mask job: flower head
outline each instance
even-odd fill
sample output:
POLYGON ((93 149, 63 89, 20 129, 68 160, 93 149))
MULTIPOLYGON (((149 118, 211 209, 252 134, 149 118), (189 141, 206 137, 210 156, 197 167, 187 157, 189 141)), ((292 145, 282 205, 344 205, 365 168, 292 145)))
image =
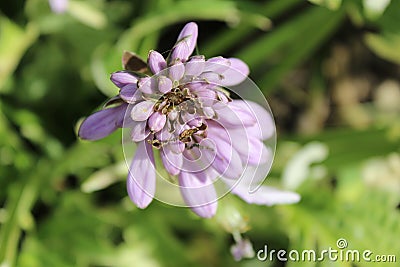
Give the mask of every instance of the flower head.
POLYGON ((155 151, 159 151, 162 164, 170 176, 176 177, 176 181, 185 204, 201 217, 213 217, 217 208, 217 200, 222 194, 215 189, 214 185, 218 179, 230 190, 248 202, 270 205, 283 202, 289 203, 298 201, 297 195, 290 192, 278 192, 263 187, 253 194, 249 194, 249 187, 262 182, 268 172, 273 156, 272 150, 262 142, 273 137, 275 131, 273 120, 269 112, 255 102, 238 99, 231 99, 227 89, 246 81, 250 69, 244 62, 236 58, 213 57, 207 60, 203 55, 192 55, 196 44, 198 32, 197 25, 192 22, 186 25, 178 36, 177 41, 167 58, 157 51, 150 51, 146 62, 140 62, 140 68, 129 66, 128 62, 136 56, 124 54, 123 61, 126 70, 116 72, 111 75, 112 82, 120 88, 119 95, 111 102, 116 102, 117 106, 97 112, 84 121, 78 134, 85 139, 99 139, 109 134, 119 127, 129 128, 131 140, 137 144, 137 149, 130 166, 127 183, 128 193, 132 201, 140 208, 146 208, 155 196, 156 187, 155 151), (276 202, 272 196, 278 196, 276 202), (260 165, 268 166, 260 169, 260 165))

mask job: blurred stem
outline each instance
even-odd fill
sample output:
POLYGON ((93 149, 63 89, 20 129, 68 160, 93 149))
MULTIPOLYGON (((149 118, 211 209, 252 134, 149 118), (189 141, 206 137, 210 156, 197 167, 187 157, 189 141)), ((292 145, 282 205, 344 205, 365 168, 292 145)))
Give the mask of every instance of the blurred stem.
POLYGON ((15 184, 15 187, 11 190, 9 198, 6 205, 6 209, 8 217, 1 229, 0 236, 0 265, 4 263, 9 264, 6 266, 15 266, 16 257, 20 238, 22 230, 22 225, 27 224, 22 220, 29 218, 30 211, 36 199, 38 190, 40 186, 41 176, 44 164, 40 164, 38 168, 38 172, 25 179, 26 183, 22 185, 19 183, 15 184))

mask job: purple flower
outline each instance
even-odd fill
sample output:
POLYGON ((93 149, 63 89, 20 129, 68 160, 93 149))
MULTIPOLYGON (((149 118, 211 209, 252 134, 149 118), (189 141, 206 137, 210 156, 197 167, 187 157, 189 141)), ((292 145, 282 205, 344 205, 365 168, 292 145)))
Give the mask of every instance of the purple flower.
MULTIPOLYGON (((184 202, 200 217, 213 217, 217 208, 217 200, 221 194, 214 186, 219 179, 226 188, 226 192, 230 190, 248 202, 267 205, 298 202, 299 198, 297 194, 264 187, 254 190, 250 188, 262 182, 268 172, 273 156, 272 151, 262 142, 274 136, 274 123, 270 114, 263 108, 254 102, 242 100, 232 100, 226 88, 242 83, 247 77, 250 68, 242 61, 235 58, 214 57, 207 60, 203 55, 192 55, 196 45, 198 32, 197 25, 191 21, 183 28, 171 52, 166 58, 157 51, 150 51, 147 60, 147 68, 143 68, 143 62, 139 71, 124 63, 126 69, 112 74, 111 81, 120 88, 119 95, 111 102, 118 102, 117 106, 100 111, 90 116, 82 123, 79 133, 80 138, 97 140, 106 136, 118 128, 129 128, 131 140, 137 143, 137 150, 130 167, 127 183, 129 197, 140 208, 145 208, 151 203, 156 191, 156 175, 154 150, 158 150, 164 168, 170 175, 175 177, 184 202), (268 168, 260 169, 260 165, 268 165, 268 168)), ((123 62, 129 61, 125 53, 123 62)))
POLYGON ((68 4, 69 0, 49 0, 49 4, 51 9, 54 13, 63 13, 67 10, 68 6, 68 4))
POLYGON ((231 246, 231 253, 236 261, 239 261, 243 258, 250 258, 254 257, 255 253, 253 249, 253 247, 251 243, 248 239, 244 239, 240 237, 240 239, 236 241, 236 243, 235 244, 231 246))

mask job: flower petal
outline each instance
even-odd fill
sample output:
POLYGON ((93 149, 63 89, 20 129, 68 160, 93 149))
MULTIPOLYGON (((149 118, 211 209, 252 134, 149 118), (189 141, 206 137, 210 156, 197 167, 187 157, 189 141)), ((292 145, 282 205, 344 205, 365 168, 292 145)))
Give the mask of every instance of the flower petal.
POLYGON ((206 156, 208 160, 213 160, 212 165, 218 173, 227 178, 237 179, 242 175, 243 169, 242 162, 239 155, 232 145, 232 140, 226 130, 213 121, 208 121, 208 138, 202 140, 201 145, 212 149, 205 149, 201 152, 206 156), (216 149, 216 152, 211 150, 216 149))
POLYGON ((230 63, 230 67, 223 73, 224 78, 221 82, 221 85, 226 86, 233 86, 242 83, 247 77, 249 73, 249 68, 246 63, 245 64, 242 60, 235 58, 229 58, 230 63))
POLYGON ((178 140, 179 141, 173 142, 170 144, 170 148, 172 152, 178 154, 182 153, 185 149, 185 144, 182 142, 178 140))
POLYGON ((159 78, 158 76, 158 90, 162 93, 164 94, 170 92, 172 88, 172 81, 168 78, 164 76, 160 76, 159 78))
POLYGON ((272 156, 270 152, 261 140, 255 136, 248 132, 252 129, 248 127, 243 128, 239 127, 237 128, 233 128, 228 130, 230 138, 233 140, 241 140, 241 142, 232 142, 234 148, 240 156, 244 165, 246 163, 255 166, 266 163, 272 156))
POLYGON ((142 100, 142 94, 141 92, 137 90, 137 85, 135 84, 128 84, 124 86, 123 86, 120 91, 119 94, 121 98, 125 101, 130 104, 133 104, 139 101, 140 100, 142 100))
POLYGON ((142 209, 146 208, 152 201, 155 193, 156 181, 156 175, 154 159, 153 151, 151 145, 144 141, 138 143, 138 146, 135 155, 130 166, 127 182, 127 188, 128 194, 133 203, 137 206, 142 209))
POLYGON ((211 107, 217 100, 217 96, 215 91, 214 90, 206 89, 196 89, 194 92, 194 93, 202 104, 207 107, 211 107))
POLYGON ((248 239, 243 239, 241 238, 237 243, 231 246, 231 253, 236 261, 239 261, 244 258, 253 258, 255 254, 253 247, 251 243, 248 239))
POLYGON ((154 111, 153 108, 155 103, 153 101, 147 100, 145 101, 143 101, 135 105, 134 106, 132 109, 131 116, 133 120, 138 121, 143 121, 147 120, 154 111))
POLYGON ((151 131, 156 132, 160 131, 164 126, 166 122, 166 115, 159 112, 155 112, 149 117, 148 124, 151 131))
POLYGON ((221 74, 223 73, 230 68, 231 63, 230 60, 225 58, 221 56, 217 56, 209 59, 206 61, 203 72, 211 72, 219 74, 221 74))
POLYGON ((173 64, 169 69, 169 75, 171 79, 173 82, 181 80, 185 72, 185 67, 183 63, 180 61, 178 60, 173 63, 173 64))
POLYGON ((216 72, 203 72, 199 77, 203 79, 206 82, 215 86, 219 86, 222 85, 222 82, 224 78, 223 75, 220 74, 216 72))
POLYGON ((222 106, 222 107, 215 108, 218 117, 217 121, 225 128, 238 127, 242 127, 253 126, 257 121, 251 111, 248 107, 244 107, 237 102, 244 102, 240 100, 235 100, 226 104, 219 102, 216 104, 222 106))
POLYGON ((81 125, 78 134, 80 138, 87 140, 98 140, 103 138, 107 136, 113 132, 117 129, 121 127, 121 117, 123 118, 127 107, 128 106, 124 104, 119 106, 102 110, 99 111, 91 115, 84 120, 81 125))
POLYGON ((184 63, 193 52, 195 48, 197 42, 198 30, 197 24, 193 22, 189 22, 191 23, 186 24, 180 33, 177 39, 177 41, 172 51, 171 56, 171 62, 175 61, 176 59, 180 59, 184 63))
POLYGON ((172 151, 169 147, 169 145, 168 145, 161 149, 161 153, 160 153, 163 164, 166 170, 172 175, 177 175, 179 174, 182 167, 183 159, 182 154, 177 154, 172 152, 172 151))
MULTIPOLYGON (((233 149, 229 143, 219 140, 216 146, 217 152, 214 160, 212 164, 213 168, 222 176, 231 179, 238 179, 241 175, 243 171, 243 166, 240 157, 237 152, 233 149)), ((214 154, 206 149, 203 152, 206 156, 214 154)), ((207 147, 207 143, 203 141, 203 146, 207 147)))
POLYGON ((223 181, 228 187, 232 188, 231 193, 235 194, 242 198, 245 202, 252 204, 265 205, 269 206, 279 204, 289 204, 296 203, 300 201, 300 195, 294 192, 288 191, 283 191, 273 187, 265 186, 259 186, 254 189, 254 182, 262 182, 259 177, 254 177, 254 171, 252 168, 248 168, 238 182, 231 180, 227 179, 223 179, 223 181))
POLYGON ((181 171, 178 177, 179 180, 180 190, 184 200, 189 207, 198 215, 205 218, 209 218, 214 216, 216 212, 217 208, 217 195, 213 184, 208 181, 203 182, 197 178, 195 174, 181 171))
POLYGON ((151 94, 155 93, 157 85, 157 83, 154 77, 143 77, 138 80, 138 89, 142 92, 146 94, 151 94))
POLYGON ((210 176, 210 180, 219 175, 212 176, 211 174, 215 174, 217 172, 213 169, 212 165, 214 161, 215 157, 216 151, 215 149, 211 150, 211 148, 207 147, 201 141, 199 145, 203 148, 198 147, 194 147, 190 149, 185 149, 183 152, 183 160, 182 169, 188 172, 197 174, 197 178, 204 182, 207 177, 201 174, 206 171, 210 176), (215 172, 211 173, 210 169, 215 172), (206 150, 210 150, 205 153, 205 149, 206 150))
POLYGON ((245 102, 250 106, 252 112, 256 118, 257 119, 257 123, 254 128, 251 132, 258 133, 256 134, 260 135, 262 140, 265 140, 269 138, 274 135, 275 131, 275 124, 272 116, 265 108, 258 104, 254 102, 246 100, 245 102))
POLYGON ((159 52, 152 50, 149 52, 148 59, 148 65, 150 69, 153 74, 156 74, 160 72, 167 67, 167 64, 164 58, 159 52))
POLYGON ((118 71, 113 73, 112 73, 110 78, 113 83, 120 88, 121 88, 126 85, 131 84, 136 84, 138 80, 138 78, 132 73, 128 71, 118 71))
POLYGON ((202 55, 198 55, 200 56, 194 56, 190 58, 188 62, 186 62, 185 67, 185 75, 190 76, 198 76, 203 72, 205 64, 205 57, 202 55))
POLYGON ((230 192, 237 195, 249 204, 265 205, 269 206, 283 204, 291 204, 299 202, 301 198, 299 194, 289 191, 283 191, 272 187, 266 186, 262 186, 258 188, 255 192, 250 192, 247 186, 238 185, 230 192))
POLYGON ((148 130, 146 126, 147 122, 146 121, 136 122, 138 121, 133 121, 130 125, 131 131, 131 135, 132 141, 137 142, 143 141, 150 133, 149 128, 148 130))

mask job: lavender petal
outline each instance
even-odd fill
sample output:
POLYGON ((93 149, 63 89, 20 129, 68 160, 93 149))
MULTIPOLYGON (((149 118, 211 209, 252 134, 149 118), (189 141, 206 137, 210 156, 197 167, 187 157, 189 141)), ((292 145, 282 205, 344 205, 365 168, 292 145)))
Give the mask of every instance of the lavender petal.
POLYGON ((203 182, 194 175, 194 174, 181 171, 178 177, 179 180, 180 190, 184 200, 189 207, 191 207, 192 211, 201 217, 208 218, 212 217, 215 215, 217 208, 217 197, 215 189, 212 183, 208 181, 203 182))
POLYGON ((167 146, 162 149, 160 154, 161 156, 162 161, 165 168, 171 175, 177 175, 179 174, 182 167, 182 165, 183 159, 182 154, 177 154, 172 152, 167 146))
POLYGON ((249 72, 249 68, 246 63, 245 63, 239 59, 235 58, 229 58, 230 63, 230 67, 223 73, 224 78, 221 82, 221 85, 226 86, 233 86, 242 83, 248 76, 249 72))
POLYGON ((79 137, 86 140, 98 140, 103 138, 107 136, 113 132, 120 127, 120 119, 125 113, 127 105, 121 105, 116 107, 105 109, 97 112, 91 115, 84 120, 81 125, 78 133, 79 137))
POLYGON ((194 76, 194 77, 198 76, 203 72, 205 64, 205 57, 201 55, 199 56, 194 56, 189 59, 190 60, 186 62, 185 67, 185 75, 190 76, 194 76))
POLYGON ((131 84, 136 84, 138 80, 139 79, 130 72, 126 71, 118 71, 113 73, 112 73, 110 78, 113 83, 120 88, 121 88, 126 85, 131 84))
POLYGON ((164 58, 159 52, 152 50, 149 52, 148 59, 148 65, 150 69, 153 74, 156 74, 160 72, 167 67, 167 64, 164 58))
POLYGON ((180 59, 184 63, 193 52, 195 48, 197 42, 198 30, 197 24, 193 22, 189 22, 191 23, 186 24, 180 33, 177 39, 177 41, 172 51, 171 56, 171 62, 175 61, 176 59, 180 59))
POLYGON ((171 79, 173 82, 181 80, 185 72, 185 67, 183 63, 180 61, 178 60, 173 63, 173 64, 169 69, 169 75, 171 79))
POLYGON ((159 112, 155 112, 149 117, 148 124, 151 131, 156 132, 160 131, 164 126, 166 122, 166 115, 159 112))
POLYGON ((272 187, 266 186, 262 186, 256 191, 251 194, 247 186, 242 186, 239 184, 230 192, 237 195, 245 201, 250 204, 265 205, 270 206, 274 205, 287 204, 291 204, 296 203, 300 201, 300 195, 294 192, 288 191, 283 191, 272 187))
POLYGON ((152 77, 143 77, 138 80, 138 89, 142 92, 146 94, 151 94, 155 93, 155 88, 156 90, 157 85, 154 78, 152 77))
POLYGON ((138 122, 137 121, 133 121, 130 126, 131 130, 131 135, 132 141, 137 142, 143 141, 150 133, 149 129, 146 128, 147 123, 146 121, 142 121, 138 122))
POLYGON ((248 168, 243 174, 239 181, 239 182, 227 179, 221 179, 229 188, 233 188, 231 192, 232 193, 237 195, 241 198, 248 203, 252 204, 265 205, 270 206, 280 204, 289 204, 296 203, 300 201, 300 195, 294 192, 280 190, 276 188, 262 185, 255 190, 253 190, 254 182, 260 182, 258 181, 254 181, 254 169, 248 168))
POLYGON ((154 111, 153 108, 155 103, 154 102, 150 100, 145 100, 147 101, 143 101, 135 105, 134 106, 132 109, 131 116, 134 121, 143 121, 147 120, 154 111))
POLYGON ((214 158, 212 165, 218 173, 227 178, 236 179, 240 177, 243 171, 242 162, 239 155, 232 145, 232 140, 229 135, 227 131, 216 123, 211 120, 208 124, 208 138, 203 140, 202 145, 216 150, 216 155, 212 150, 206 149, 202 150, 202 153, 209 159, 214 158))
POLYGON ((252 126, 252 131, 250 132, 257 134, 262 137, 259 139, 265 140, 269 138, 274 135, 275 129, 275 125, 272 117, 270 113, 264 108, 258 104, 254 102, 246 100, 245 102, 249 105, 251 111, 257 120, 257 124, 254 126, 252 126))
POLYGON ((160 76, 159 78, 158 76, 158 90, 162 93, 164 94, 170 92, 172 88, 172 81, 168 78, 164 76, 160 76))
POLYGON ((137 85, 135 84, 128 84, 124 86, 123 86, 120 91, 119 94, 122 99, 128 103, 132 104, 142 99, 141 96, 141 92, 137 90, 137 85))
MULTIPOLYGON (((241 105, 242 100, 235 100, 227 104, 224 104, 224 106, 215 109, 218 117, 217 121, 225 128, 238 127, 244 127, 256 125, 257 121, 254 115, 248 107, 241 105)), ((220 104, 222 103, 217 103, 220 104)))
POLYGON ((142 209, 146 208, 152 201, 155 193, 156 179, 156 175, 154 158, 153 151, 151 145, 144 141, 138 143, 138 146, 135 155, 130 166, 127 182, 127 188, 128 194, 133 203, 138 207, 142 209))
POLYGON ((255 136, 254 137, 250 131, 252 130, 247 127, 243 128, 238 127, 238 128, 229 129, 228 131, 230 136, 232 140, 243 140, 240 142, 232 142, 234 148, 238 153, 243 163, 247 163, 250 165, 257 166, 266 163, 270 158, 272 156, 270 152, 261 140, 255 136))
POLYGON ((220 56, 216 57, 214 57, 207 60, 205 64, 205 66, 203 72, 211 72, 219 74, 225 73, 224 72, 229 69, 231 64, 230 60, 220 56))

